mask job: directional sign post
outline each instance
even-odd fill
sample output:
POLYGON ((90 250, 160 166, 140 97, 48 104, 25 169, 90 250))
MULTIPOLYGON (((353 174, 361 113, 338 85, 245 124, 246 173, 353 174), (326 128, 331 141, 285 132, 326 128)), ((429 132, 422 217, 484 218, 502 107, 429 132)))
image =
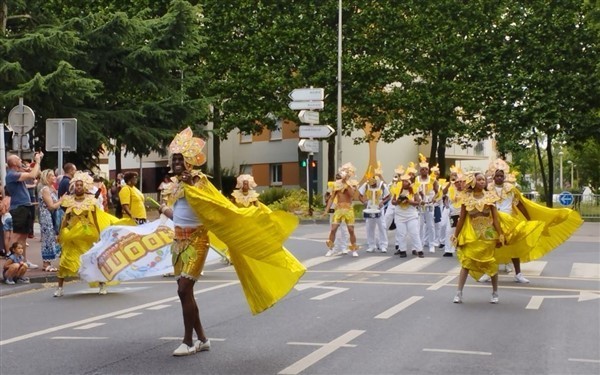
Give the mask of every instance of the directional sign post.
POLYGON ((294 101, 324 101, 324 88, 301 88, 299 89, 295 89, 289 94, 289 98, 294 101))
POLYGON ((299 119, 302 123, 314 124, 318 124, 319 122, 319 112, 306 110, 301 110, 298 115, 299 119))
MULTIPOLYGON (((306 139, 301 139, 299 143, 298 144, 299 147, 302 152, 317 153, 319 152, 319 142, 318 140, 306 139)), ((307 168, 309 167, 308 165, 307 168)))
POLYGON ((324 102, 322 101, 291 101, 293 102, 289 102, 288 107, 293 110, 314 110, 323 109, 324 107, 324 102))
POLYGON ((562 191, 564 192, 561 192, 558 199, 561 205, 566 206, 571 206, 573 203, 574 197, 573 199, 573 194, 567 191, 562 191))
POLYGON ((301 125, 299 128, 299 134, 300 138, 327 138, 331 135, 335 133, 335 129, 328 125, 313 125, 309 126, 301 125))

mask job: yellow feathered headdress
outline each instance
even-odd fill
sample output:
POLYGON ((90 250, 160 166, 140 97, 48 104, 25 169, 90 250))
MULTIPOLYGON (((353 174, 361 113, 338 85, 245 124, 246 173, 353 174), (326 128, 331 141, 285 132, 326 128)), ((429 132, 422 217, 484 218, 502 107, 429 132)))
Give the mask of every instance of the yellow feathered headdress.
POLYGON ((429 163, 428 165, 427 158, 421 153, 419 153, 419 167, 425 167, 429 168, 429 163))
POLYGON ((75 183, 79 181, 83 182, 84 191, 87 192, 91 191, 91 190, 93 186, 93 177, 88 174, 88 173, 81 171, 77 171, 74 175, 70 181, 69 186, 71 190, 74 187, 75 183))
POLYGON ((206 156, 201 152, 206 142, 200 138, 193 137, 193 133, 190 127, 188 127, 175 136, 169 147, 169 160, 173 154, 179 153, 183 155, 186 164, 190 166, 202 166, 206 161, 206 156))
POLYGON ((411 161, 408 166, 405 173, 407 174, 411 174, 416 175, 417 173, 417 171, 415 167, 415 163, 411 161))

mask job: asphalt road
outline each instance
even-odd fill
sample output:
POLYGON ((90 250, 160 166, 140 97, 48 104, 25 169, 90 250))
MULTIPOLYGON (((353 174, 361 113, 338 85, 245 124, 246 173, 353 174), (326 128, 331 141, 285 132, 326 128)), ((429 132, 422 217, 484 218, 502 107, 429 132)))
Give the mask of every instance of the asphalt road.
MULTIPOLYGON (((212 342, 212 350, 179 359, 170 355, 179 344, 183 330, 181 312, 174 279, 158 277, 122 283, 110 289, 108 295, 102 296, 82 282, 75 281, 66 285, 64 298, 52 298, 54 283, 0 297, 0 374, 387 374, 600 374, 600 225, 586 223, 569 241, 539 261, 523 264, 523 270, 531 284, 516 284, 510 275, 501 273, 499 305, 489 304, 491 285, 468 280, 462 305, 453 304, 458 268, 457 259, 441 257, 441 252, 424 257, 400 259, 390 252, 326 258, 324 242, 328 232, 327 224, 300 225, 286 245, 307 267, 308 271, 294 290, 274 307, 256 316, 251 315, 233 269, 215 261, 206 266, 205 275, 196 285, 196 295, 205 329, 212 342)), ((358 237, 364 239, 364 225, 358 224, 358 237)))

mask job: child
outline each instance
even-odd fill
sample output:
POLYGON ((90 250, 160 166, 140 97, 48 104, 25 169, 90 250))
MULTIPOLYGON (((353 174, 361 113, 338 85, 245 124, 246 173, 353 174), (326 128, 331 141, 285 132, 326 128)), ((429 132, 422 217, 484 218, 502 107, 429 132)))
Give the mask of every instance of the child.
POLYGON ((3 277, 6 284, 13 285, 16 283, 22 283, 27 284, 30 282, 28 278, 24 277, 25 274, 28 268, 24 256, 23 257, 24 248, 22 244, 18 242, 16 242, 11 245, 10 252, 11 252, 6 261, 4 265, 3 272, 3 277))

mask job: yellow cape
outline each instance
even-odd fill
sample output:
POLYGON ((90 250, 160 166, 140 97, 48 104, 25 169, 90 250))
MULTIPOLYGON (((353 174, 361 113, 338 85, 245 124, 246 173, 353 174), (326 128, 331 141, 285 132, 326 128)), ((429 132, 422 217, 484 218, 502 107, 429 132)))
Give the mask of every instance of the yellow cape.
POLYGON ((267 209, 254 206, 239 208, 223 195, 206 179, 200 188, 189 185, 184 186, 185 197, 196 214, 207 227, 228 246, 230 256, 252 313, 257 314, 272 306, 289 292, 307 269, 282 245, 298 224, 298 218, 294 215, 280 211, 271 212, 267 209))

